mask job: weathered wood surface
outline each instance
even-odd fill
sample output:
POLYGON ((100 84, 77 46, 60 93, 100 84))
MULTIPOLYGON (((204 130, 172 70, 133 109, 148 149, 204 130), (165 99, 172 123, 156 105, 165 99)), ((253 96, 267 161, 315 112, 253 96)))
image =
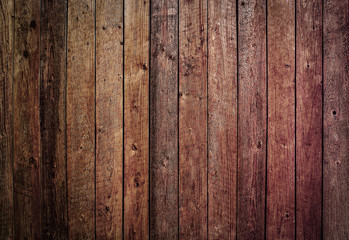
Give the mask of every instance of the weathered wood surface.
POLYGON ((178 2, 175 0, 157 0, 151 2, 151 52, 150 85, 150 183, 150 239, 178 239, 178 131, 178 2))
POLYGON ((266 141, 267 109, 266 58, 266 1, 252 0, 254 1, 246 1, 240 0, 238 3, 238 104, 238 176, 237 239, 264 239, 265 227, 265 207, 266 155, 267 145, 266 141))
POLYGON ((237 43, 236 20, 236 1, 227 0, 225 1, 209 1, 208 10, 208 149, 209 153, 208 162, 208 239, 236 239, 236 201, 237 193, 236 189, 237 183, 237 43))
POLYGON ((324 75, 323 84, 323 94, 324 98, 323 115, 323 128, 324 133, 323 140, 323 218, 323 235, 324 239, 349 239, 349 160, 349 65, 349 1, 331 0, 325 0, 323 7, 324 24, 323 29, 323 46, 324 50, 323 55, 323 71, 324 75))
POLYGON ((95 239, 95 29, 95 6, 93 1, 79 1, 75 0, 68 3, 67 68, 67 104, 66 108, 67 128, 67 157, 68 211, 68 221, 69 237, 73 239, 95 239))
POLYGON ((266 234, 267 239, 295 239, 295 26, 295 0, 285 1, 270 0, 267 2, 268 20, 267 24, 268 54, 268 135, 267 170, 267 191, 266 234))
POLYGON ((96 239, 122 239, 123 191, 123 1, 110 1, 98 0, 96 3, 96 239))
POLYGON ((39 108, 40 98, 39 93, 40 51, 40 0, 19 0, 15 2, 14 63, 13 96, 13 121, 14 137, 13 144, 14 150, 13 154, 14 188, 14 231, 15 239, 39 239, 41 236, 41 186, 40 171, 41 165, 40 158, 40 119, 39 108))
POLYGON ((296 29, 296 98, 296 210, 296 235, 297 239, 321 239, 322 178, 322 0, 310 1, 312 2, 297 1, 296 12, 297 10, 296 29))

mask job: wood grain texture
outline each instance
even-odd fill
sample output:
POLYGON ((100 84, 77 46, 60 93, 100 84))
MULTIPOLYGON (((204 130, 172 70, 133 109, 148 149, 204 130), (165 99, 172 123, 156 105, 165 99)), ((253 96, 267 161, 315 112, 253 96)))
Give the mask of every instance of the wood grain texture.
POLYGON ((297 239, 321 239, 321 233, 322 165, 322 0, 310 1, 297 1, 296 12, 297 20, 296 45, 296 57, 297 61, 296 72, 296 174, 296 202, 297 206, 296 219, 296 234, 297 239))
POLYGON ((148 187, 149 155, 149 16, 150 4, 148 0, 140 1, 135 0, 125 1, 124 11, 125 21, 125 29, 124 33, 125 41, 124 52, 125 56, 124 77, 124 158, 124 239, 149 239, 149 191, 148 187))
POLYGON ((42 176, 41 174, 42 202, 42 239, 67 239, 67 217, 66 184, 66 156, 65 108, 66 66, 66 24, 67 10, 65 1, 55 1, 41 0, 40 56, 41 60, 40 73, 40 123, 42 176))
POLYGON ((247 1, 239 0, 238 5, 238 72, 239 73, 238 80, 239 84, 238 89, 238 179, 237 236, 238 239, 264 239, 265 221, 265 183, 266 161, 266 121, 267 117, 266 104, 267 100, 266 87, 266 1, 247 1))
POLYGON ((269 0, 267 4, 268 16, 268 31, 267 35, 268 41, 268 129, 267 192, 266 239, 295 239, 295 0, 285 1, 269 0))
POLYGON ((68 192, 68 221, 69 237, 73 239, 95 239, 95 30, 95 20, 94 16, 95 12, 95 8, 94 1, 89 1, 85 0, 81 1, 74 0, 69 2, 68 7, 68 28, 67 51, 67 123, 67 170, 68 192))
POLYGON ((15 239, 39 239, 41 236, 41 203, 40 180, 40 142, 39 97, 39 87, 40 55, 39 51, 40 33, 40 1, 36 0, 22 1, 20 0, 15 2, 15 27, 14 60, 13 104, 14 149, 14 213, 15 239))
POLYGON ((180 216, 179 223, 179 237, 186 239, 207 239, 207 0, 194 0, 190 1, 180 0, 179 3, 179 212, 180 216))
POLYGON ((208 188, 208 239, 236 239, 236 198, 237 194, 236 190, 237 182, 237 43, 236 20, 236 0, 224 0, 220 1, 209 1, 208 10, 208 149, 209 153, 208 188))
POLYGON ((323 160, 323 171, 324 175, 323 182, 323 235, 324 239, 349 239, 349 160, 349 97, 348 99, 349 88, 349 1, 327 0, 324 3, 323 15, 324 17, 324 47, 324 62, 323 71, 324 75, 323 84, 324 103, 323 114, 324 119, 323 160))
POLYGON ((13 77, 13 63, 14 51, 13 47, 14 35, 14 1, 12 0, 1 1, 0 10, 0 29, 2 29, 2 33, 0 37, 0 119, 0 197, 0 238, 5 240, 9 239, 13 239, 13 222, 14 218, 13 211, 13 166, 12 162, 13 158, 12 139, 13 141, 12 122, 12 113, 13 109, 12 105, 13 77))
POLYGON ((97 0, 96 5, 96 127, 97 131, 96 142, 96 235, 97 239, 122 239, 122 234, 123 166, 123 1, 109 1, 97 0))
POLYGON ((151 48, 150 103, 150 239, 178 239, 178 2, 175 0, 156 0, 151 2, 151 48))

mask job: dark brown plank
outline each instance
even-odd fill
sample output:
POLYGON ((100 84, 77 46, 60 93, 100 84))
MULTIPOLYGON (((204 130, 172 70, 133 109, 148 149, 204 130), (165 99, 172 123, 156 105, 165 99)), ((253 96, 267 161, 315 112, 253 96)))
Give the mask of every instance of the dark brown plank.
POLYGON ((178 4, 177 0, 156 0, 151 2, 151 65, 150 88, 150 239, 178 239, 178 4))
POLYGON ((68 192, 68 221, 69 237, 73 239, 95 239, 95 56, 95 32, 94 19, 95 7, 94 2, 85 0, 81 1, 69 1, 68 8, 67 71, 67 104, 66 108, 67 122, 67 170, 68 192))
POLYGON ((268 119, 267 186, 266 239, 295 239, 295 0, 286 1, 268 0, 268 6, 268 69, 268 119))
POLYGON ((194 0, 190 1, 180 0, 179 3, 179 212, 180 216, 179 223, 179 237, 186 239, 207 239, 207 0, 194 0))
POLYGON ((0 195, 0 237, 3 239, 13 239, 13 218, 14 220, 13 211, 13 171, 12 158, 13 154, 12 149, 12 141, 13 137, 12 132, 12 97, 13 61, 14 54, 13 47, 14 35, 13 37, 14 29, 14 0, 6 0, 1 2, 0 25, 2 32, 0 36, 0 118, 0 195))
POLYGON ((209 158, 208 162, 209 166, 208 177, 208 239, 236 239, 236 213, 237 159, 237 43, 236 20, 236 0, 224 0, 222 1, 209 1, 208 10, 208 113, 208 144, 209 158))
POLYGON ((317 0, 308 2, 304 1, 297 1, 296 12, 296 22, 297 28, 296 37, 296 58, 297 62, 296 71, 296 173, 296 203, 297 207, 296 216, 296 234, 297 239, 321 239, 321 214, 322 182, 322 77, 322 0, 317 0))
POLYGON ((96 3, 96 127, 97 131, 96 142, 96 237, 99 239, 122 239, 122 217, 123 161, 123 1, 110 1, 98 0, 96 3))
POLYGON ((265 181, 266 159, 266 121, 267 117, 266 104, 267 97, 266 90, 266 2, 257 0, 248 1, 240 0, 238 4, 238 80, 239 84, 238 89, 238 179, 237 239, 264 239, 265 219, 265 181))
POLYGON ((40 31, 40 0, 30 0, 28 1, 20 0, 15 2, 15 30, 14 61, 13 104, 14 151, 14 214, 15 218, 14 227, 15 239, 39 239, 41 236, 41 220, 40 165, 40 150, 39 91, 40 51, 39 53, 40 31))
POLYGON ((125 28, 124 35, 125 39, 124 54, 125 59, 124 74, 124 157, 124 239, 149 239, 149 191, 148 187, 149 155, 149 16, 150 4, 148 0, 141 1, 131 0, 125 4, 124 13, 125 21, 125 28))
POLYGON ((324 175, 323 182, 323 231, 324 239, 349 239, 349 167, 349 81, 349 1, 333 0, 325 0, 323 12, 324 16, 324 47, 324 65, 323 71, 324 77, 323 81, 324 107, 323 113, 324 121, 324 135, 323 144, 324 149, 323 170, 324 175))
POLYGON ((67 217, 66 184, 66 162, 65 139, 65 101, 66 71, 66 15, 67 13, 65 1, 57 1, 41 0, 40 51, 41 58, 40 77, 40 118, 41 148, 42 178, 41 183, 43 200, 42 205, 42 239, 67 239, 67 217))

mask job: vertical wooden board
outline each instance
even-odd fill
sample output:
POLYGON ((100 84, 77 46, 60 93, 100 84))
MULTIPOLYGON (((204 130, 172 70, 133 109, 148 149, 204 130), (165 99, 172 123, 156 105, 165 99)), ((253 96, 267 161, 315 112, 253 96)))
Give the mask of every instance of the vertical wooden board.
POLYGON ((68 2, 68 23, 67 56, 67 114, 67 170, 68 192, 68 221, 69 237, 73 239, 95 239, 95 24, 95 8, 94 1, 80 1, 74 0, 68 2))
POLYGON ((326 0, 323 7, 324 19, 324 43, 324 62, 323 71, 324 77, 323 81, 324 107, 323 113, 324 121, 323 170, 324 175, 323 182, 323 229, 324 239, 349 239, 349 177, 348 179, 349 170, 349 99, 348 95, 349 91, 349 8, 349 1, 331 0, 326 0))
POLYGON ((177 0, 156 0, 151 2, 151 48, 150 103, 150 239, 178 239, 178 4, 177 0))
POLYGON ((15 24, 14 65, 13 100, 14 120, 13 118, 14 138, 14 212, 15 239, 39 239, 41 235, 40 225, 41 219, 40 166, 40 132, 39 109, 39 76, 40 58, 39 54, 40 30, 40 0, 20 1, 15 1, 15 24))
POLYGON ((190 1, 180 0, 179 3, 179 215, 179 237, 186 239, 207 239, 207 0, 194 0, 190 1))
POLYGON ((0 199, 0 235, 2 239, 13 239, 13 187, 12 142, 13 137, 12 134, 12 92, 13 70, 13 42, 14 24, 13 20, 14 12, 14 0, 5 0, 7 1, 2 1, 0 19, 0 29, 2 29, 2 33, 0 37, 0 119, 0 199))
POLYGON ((96 141, 96 237, 99 239, 122 239, 122 233, 123 167, 123 60, 123 0, 109 1, 98 0, 96 3, 96 126, 97 132, 96 141))
POLYGON ((237 239, 264 239, 265 223, 265 198, 266 148, 266 118, 267 120, 266 70, 266 1, 248 1, 240 0, 238 3, 238 97, 238 180, 237 239))
POLYGON ((296 70, 296 175, 296 234, 297 239, 321 239, 321 227, 322 171, 322 0, 310 1, 297 1, 296 12, 296 23, 297 27, 296 40, 296 59, 297 63, 296 70))
POLYGON ((66 71, 66 19, 67 13, 65 1, 55 1, 41 0, 40 49, 41 60, 40 73, 40 119, 42 179, 41 181, 42 193, 42 238, 45 239, 53 238, 58 239, 67 239, 67 217, 66 182, 65 119, 65 101, 66 71))
POLYGON ((266 231, 266 239, 295 239, 295 0, 286 1, 268 0, 268 18, 267 22, 268 28, 267 38, 268 42, 268 125, 267 194, 266 231))
POLYGON ((149 149, 149 16, 150 4, 148 0, 140 1, 135 0, 125 1, 124 11, 125 23, 124 37, 125 37, 124 55, 124 110, 124 239, 149 239, 149 191, 148 187, 149 149))
POLYGON ((236 0, 223 0, 221 1, 209 1, 208 10, 208 148, 209 152, 208 189, 208 239, 236 239, 236 207, 237 165, 237 43, 236 20, 236 0))

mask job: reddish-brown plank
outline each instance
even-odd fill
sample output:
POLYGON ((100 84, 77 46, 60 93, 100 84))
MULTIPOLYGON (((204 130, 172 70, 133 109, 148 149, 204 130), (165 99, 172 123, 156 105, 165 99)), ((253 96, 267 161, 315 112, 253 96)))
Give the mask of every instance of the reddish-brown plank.
POLYGON ((270 0, 267 2, 268 20, 268 36, 268 121, 267 188, 266 238, 271 240, 276 239, 295 239, 295 0, 286 1, 270 0))
POLYGON ((14 157, 13 161, 14 167, 14 231, 15 239, 39 239, 41 236, 41 213, 40 170, 41 166, 40 161, 40 134, 39 105, 40 101, 39 90, 40 52, 39 53, 40 31, 40 0, 17 0, 15 4, 14 68, 13 91, 13 99, 14 157))
POLYGON ((316 0, 314 1, 297 1, 296 11, 296 22, 297 28, 296 37, 296 137, 296 235, 297 239, 321 239, 321 220, 322 176, 322 0, 316 0))
POLYGON ((13 20, 14 12, 14 0, 5 0, 1 2, 0 27, 2 31, 0 38, 0 120, 0 197, 0 237, 3 239, 13 239, 13 218, 14 220, 13 211, 13 189, 12 146, 12 110, 13 112, 12 104, 13 58, 13 42, 14 24, 13 20))
POLYGON ((96 237, 99 239, 122 239, 122 232, 123 166, 123 0, 109 1, 97 0, 96 5, 96 125, 97 133, 96 140, 96 237))
POLYGON ((323 231, 324 239, 348 239, 349 237, 349 165, 349 65, 349 0, 325 0, 323 7, 324 24, 323 28, 324 40, 324 60, 323 72, 324 76, 323 83, 324 104, 323 115, 324 119, 323 160, 323 231))
POLYGON ((65 124, 65 101, 66 71, 66 19, 67 13, 65 1, 57 1, 41 0, 41 7, 40 52, 41 59, 40 76, 40 118, 41 148, 42 178, 41 182, 42 194, 42 239, 48 239, 52 238, 59 239, 67 239, 67 222, 66 177, 65 124))
POLYGON ((124 12, 124 29, 124 59, 124 119, 124 239, 149 239, 149 191, 148 187, 149 155, 149 21, 150 5, 149 0, 140 1, 136 0, 125 1, 124 12))
POLYGON ((207 239, 207 0, 194 0, 190 1, 180 0, 179 3, 179 215, 179 237, 186 239, 207 239))
POLYGON ((154 0, 151 3, 151 46, 150 104, 150 239, 178 239, 178 0, 154 0))
POLYGON ((267 102, 266 67, 266 1, 253 0, 251 1, 239 0, 238 5, 238 114, 238 178, 237 223, 237 239, 264 239, 265 223, 265 195, 266 151, 267 150, 266 139, 267 102))
POLYGON ((95 239, 95 23, 95 8, 94 1, 81 0, 83 1, 72 0, 68 4, 67 68, 67 102, 66 106, 67 136, 67 164, 68 204, 68 221, 69 237, 73 239, 95 239))
POLYGON ((236 0, 224 0, 222 1, 209 1, 208 10, 208 149, 209 153, 208 166, 208 239, 236 239, 236 213, 237 159, 237 43, 236 20, 236 0))

